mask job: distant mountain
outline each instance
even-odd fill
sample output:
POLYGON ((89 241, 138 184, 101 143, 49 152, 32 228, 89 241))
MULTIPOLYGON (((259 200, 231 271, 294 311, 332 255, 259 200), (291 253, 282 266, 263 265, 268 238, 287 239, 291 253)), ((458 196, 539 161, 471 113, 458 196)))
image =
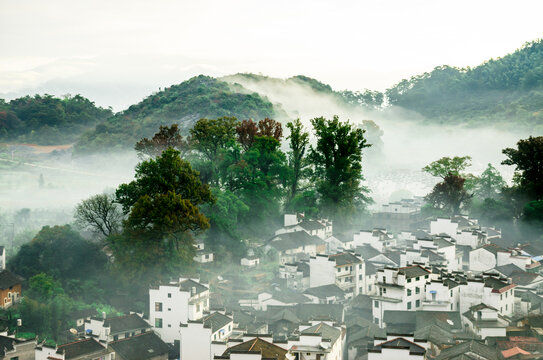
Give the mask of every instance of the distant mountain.
POLYGON ((200 75, 151 95, 139 103, 131 106, 126 110, 118 113, 103 123, 97 125, 95 129, 84 134, 76 145, 75 150, 80 153, 93 152, 117 148, 133 148, 134 144, 143 137, 153 136, 161 125, 179 124, 185 135, 197 120, 201 118, 214 118, 226 116, 232 116, 241 119, 262 119, 266 117, 275 117, 278 112, 267 99, 255 93, 251 93, 239 85, 234 85, 206 76, 200 75))
POLYGON ((8 101, 0 99, 0 141, 7 142, 32 143, 43 145, 67 144, 75 141, 85 131, 113 115, 111 110, 98 107, 91 101, 79 95, 58 98, 47 94, 42 96, 37 95, 33 97, 27 96, 8 101))
POLYGON ((386 92, 389 105, 393 105, 414 111, 424 116, 428 122, 453 124, 492 125, 498 122, 507 127, 514 128, 525 128, 543 131, 543 40, 538 40, 526 44, 516 51, 501 58, 490 60, 474 68, 459 68, 447 66, 436 67, 432 72, 415 76, 408 80, 403 80, 386 92))

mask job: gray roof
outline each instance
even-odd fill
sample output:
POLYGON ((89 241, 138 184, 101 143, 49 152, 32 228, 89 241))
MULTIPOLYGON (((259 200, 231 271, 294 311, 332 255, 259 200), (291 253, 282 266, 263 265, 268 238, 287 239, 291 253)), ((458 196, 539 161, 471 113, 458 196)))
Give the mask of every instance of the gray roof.
POLYGON ((382 253, 370 245, 368 244, 364 244, 364 245, 356 247, 355 252, 361 256, 364 260, 367 260, 372 258, 382 253))
POLYGON ((327 243, 318 237, 310 235, 304 231, 297 231, 295 232, 291 232, 275 235, 271 239, 267 244, 273 247, 279 251, 284 251, 301 247, 309 245, 323 245, 327 243))
POLYGON ((518 271, 522 271, 524 270, 514 264, 506 264, 508 265, 496 266, 494 269, 498 271, 501 274, 505 276, 510 277, 513 272, 518 271))
POLYGON ((336 262, 336 266, 340 266, 361 263, 362 261, 360 258, 349 252, 345 252, 341 253, 332 255, 329 255, 329 259, 331 259, 335 261, 336 262))
POLYGON ((179 285, 180 290, 185 291, 192 291, 193 286, 196 290, 196 294, 199 294, 208 290, 208 288, 198 282, 191 279, 187 279, 180 282, 179 285))
POLYGON ((468 356, 463 359, 495 360, 499 358, 498 350, 485 345, 480 342, 473 340, 471 340, 442 350, 440 354, 436 358, 436 360, 453 360, 462 359, 461 355, 462 356, 468 356))
POLYGON ((418 265, 414 265, 405 267, 399 269, 399 273, 405 275, 406 279, 418 277, 427 275, 431 272, 418 265))
POLYGON ((333 345, 340 336, 341 332, 340 330, 322 322, 302 331, 302 334, 321 334, 323 340, 326 339, 330 340, 333 345))
POLYGON ((322 229, 326 227, 326 226, 322 224, 317 221, 313 220, 304 220, 297 225, 301 226, 304 229, 309 231, 322 229))
POLYGON ((345 292, 335 284, 327 284, 329 285, 324 285, 316 287, 310 288, 304 291, 304 294, 312 295, 320 299, 323 299, 327 297, 334 296, 341 298, 345 298, 345 292))
POLYGON ((382 343, 374 346, 370 345, 369 349, 375 351, 379 351, 385 348, 394 348, 409 349, 409 354, 419 355, 423 355, 426 353, 426 349, 414 343, 403 338, 399 337, 382 343))
POLYGON ((308 303, 306 304, 300 304, 293 306, 288 306, 268 305, 266 313, 269 313, 268 316, 272 316, 283 309, 287 308, 295 313, 298 318, 303 321, 325 321, 344 322, 344 307, 340 304, 320 304, 308 303))
POLYGON ((79 357, 85 355, 97 354, 101 354, 107 352, 106 348, 99 343, 93 338, 88 338, 90 339, 86 339, 62 345, 57 347, 57 353, 62 354, 64 351, 65 359, 71 359, 79 357))
POLYGON ((234 321, 229 317, 218 312, 215 312, 203 318, 204 325, 211 328, 212 332, 213 333, 217 331, 227 325, 229 323, 234 321))
POLYGON ((19 284, 21 284, 24 279, 18 275, 15 274, 7 270, 4 270, 0 272, 0 289, 5 290, 3 289, 8 289, 13 286, 19 284))
POLYGON ((169 350, 169 346, 157 336, 154 332, 150 331, 133 337, 123 339, 109 344, 110 347, 114 350, 117 355, 124 360, 142 360, 153 359, 162 355, 168 354, 169 350))
POLYGON ((136 314, 130 314, 121 316, 108 318, 104 320, 104 326, 109 327, 111 334, 121 333, 133 330, 138 330, 151 328, 151 325, 149 324, 138 315, 136 314))

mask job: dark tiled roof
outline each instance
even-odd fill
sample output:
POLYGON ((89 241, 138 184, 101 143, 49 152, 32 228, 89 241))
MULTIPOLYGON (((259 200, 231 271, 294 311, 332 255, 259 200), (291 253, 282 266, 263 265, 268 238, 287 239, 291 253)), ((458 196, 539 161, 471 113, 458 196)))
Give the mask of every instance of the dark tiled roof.
POLYGON ((504 252, 508 251, 499 246, 493 243, 489 244, 487 244, 480 247, 490 252, 495 255, 498 253, 496 252, 504 252))
POLYGON ((488 277, 484 279, 485 286, 487 287, 491 287, 494 291, 498 292, 502 292, 507 290, 515 286, 513 284, 509 284, 505 281, 492 277, 488 277))
POLYGON ((5 290, 3 289, 8 289, 13 286, 19 284, 21 284, 24 279, 21 277, 7 270, 4 270, 0 272, 0 289, 5 290))
POLYGON ((424 276, 430 273, 431 272, 418 265, 414 265, 405 267, 399 269, 399 273, 405 275, 406 279, 424 276))
POLYGON ((322 340, 327 339, 331 341, 331 344, 334 344, 341 335, 341 331, 327 324, 321 322, 320 324, 317 324, 306 329, 301 332, 303 334, 321 334, 322 340))
POLYGON ((57 348, 57 353, 61 354, 63 351, 65 355, 65 359, 69 359, 74 358, 85 355, 97 354, 103 351, 108 351, 102 345, 92 338, 82 340, 62 345, 57 348))
POLYGON ((4 356, 6 351, 10 351, 14 349, 14 344, 25 342, 26 340, 12 338, 7 336, 4 336, 0 335, 0 356, 4 356))
POLYGON ((262 359, 267 359, 286 360, 286 355, 288 351, 274 344, 268 342, 258 337, 248 341, 231 347, 226 350, 223 355, 228 355, 233 352, 240 353, 250 351, 260 351, 262 359))
POLYGON ((327 284, 329 285, 324 285, 307 289, 304 294, 312 295, 320 299, 323 299, 327 297, 334 296, 341 298, 345 298, 345 292, 335 284, 327 284))
POLYGON ((283 309, 272 317, 271 320, 275 322, 276 321, 286 321, 297 324, 303 322, 289 309, 283 309))
POLYGON ((371 347, 370 348, 375 351, 379 351, 385 348, 396 348, 409 349, 409 354, 424 355, 426 350, 422 347, 412 342, 400 337, 400 338, 393 339, 371 347))
POLYGON ((126 332, 132 330, 147 329, 152 327, 137 314, 129 314, 131 315, 126 315, 115 317, 105 319, 104 326, 109 327, 111 334, 121 333, 126 332))
POLYGON ((328 257, 336 262, 336 266, 341 266, 351 264, 355 264, 360 263, 363 261, 362 260, 353 254, 349 252, 343 252, 343 253, 331 255, 328 257))
POLYGON ((309 231, 322 229, 326 226, 322 224, 317 221, 313 220, 303 220, 302 222, 297 225, 301 226, 304 229, 309 231))
POLYGON ((203 319, 204 325, 209 327, 212 329, 212 333, 214 333, 228 324, 233 321, 230 317, 227 316, 217 312, 216 312, 209 315, 203 319))
POLYGON ((508 265, 504 265, 495 267, 495 271, 496 269, 499 273, 504 275, 505 276, 510 277, 511 274, 516 271, 522 271, 522 269, 516 265, 514 264, 506 264, 508 265))
POLYGON ((344 307, 340 304, 320 304, 308 303, 306 304, 299 304, 295 306, 286 306, 268 305, 267 308, 266 315, 270 317, 286 308, 292 311, 301 321, 325 321, 344 322, 344 307))
POLYGON ((136 336, 110 343, 109 345, 115 352, 118 356, 124 360, 145 360, 154 358, 168 353, 169 349, 168 345, 161 340, 154 332, 150 331, 136 336))
POLYGON ((439 356, 437 356, 436 360, 443 360, 462 359, 459 357, 463 355, 470 356, 466 359, 493 360, 498 359, 499 357, 497 350, 483 344, 475 340, 471 340, 442 350, 439 356))
POLYGON ((536 273, 532 273, 521 270, 513 272, 510 276, 511 278, 513 283, 521 286, 525 286, 530 284, 540 276, 536 273))
POLYGON ((364 260, 367 260, 372 258, 382 253, 377 250, 377 249, 368 244, 364 244, 364 245, 356 247, 355 252, 361 256, 364 260))
POLYGON ((441 249, 442 248, 452 246, 453 244, 449 241, 440 237, 436 237, 433 241, 436 246, 441 249))
POLYGON ((180 282, 179 285, 180 290, 185 291, 192 291, 192 288, 195 288, 196 292, 196 294, 199 294, 209 289, 205 286, 191 279, 187 279, 180 282))
POLYGON ((273 247, 279 251, 284 251, 310 245, 323 245, 327 243, 316 236, 309 235, 306 231, 297 231, 295 232, 285 233, 273 236, 271 240, 268 244, 273 247))

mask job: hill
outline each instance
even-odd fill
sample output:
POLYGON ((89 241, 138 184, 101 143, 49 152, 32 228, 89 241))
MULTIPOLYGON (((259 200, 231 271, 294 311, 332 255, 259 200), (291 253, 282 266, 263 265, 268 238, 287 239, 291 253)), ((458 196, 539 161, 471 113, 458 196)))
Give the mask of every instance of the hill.
POLYGON ((428 122, 454 124, 489 125, 497 122, 507 127, 543 130, 543 40, 538 40, 526 44, 516 51, 501 58, 490 60, 474 68, 460 68, 448 66, 437 67, 431 72, 415 76, 408 80, 404 79, 385 93, 390 104, 414 111, 424 116, 428 122))
POLYGON ((58 98, 47 94, 42 96, 38 95, 33 97, 27 96, 8 101, 0 99, 0 141, 9 142, 35 143, 41 145, 67 144, 74 141, 85 131, 112 116, 111 110, 98 107, 91 101, 79 95, 58 98))
POLYGON ((258 119, 275 116, 277 112, 272 103, 265 98, 255 93, 250 93, 239 85, 232 85, 211 77, 200 75, 151 95, 142 101, 115 115, 83 135, 75 146, 75 151, 79 153, 92 152, 115 148, 133 148, 134 144, 143 137, 152 136, 158 129, 160 125, 169 125, 177 122, 186 135, 196 121, 201 118, 216 118, 224 116, 231 116, 243 119, 251 118, 258 119))

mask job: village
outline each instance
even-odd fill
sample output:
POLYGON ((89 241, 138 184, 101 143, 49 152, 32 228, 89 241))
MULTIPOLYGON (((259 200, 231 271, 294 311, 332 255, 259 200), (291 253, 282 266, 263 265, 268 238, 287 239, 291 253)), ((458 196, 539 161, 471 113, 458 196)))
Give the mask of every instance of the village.
MULTIPOLYGON (((319 360, 398 359, 540 359, 543 351, 543 280, 541 262, 543 251, 531 244, 511 244, 503 237, 500 229, 480 226, 477 220, 461 215, 445 218, 422 219, 420 215, 423 198, 414 198, 383 205, 372 217, 375 228, 351 233, 335 233, 332 220, 307 218, 302 214, 285 214, 283 227, 276 230, 265 243, 249 249, 237 266, 222 267, 202 242, 198 242, 195 261, 199 263, 199 274, 183 274, 177 279, 148 288, 149 308, 144 314, 133 312, 114 317, 88 312, 73 315, 78 328, 66 329, 72 338, 65 344, 52 346, 34 339, 20 339, 15 335, 1 334, 2 359, 90 359, 124 360, 143 359, 319 360)), ((16 304, 23 296, 20 277, 5 269, 5 252, 2 248, 0 282, 3 309, 16 304)))

